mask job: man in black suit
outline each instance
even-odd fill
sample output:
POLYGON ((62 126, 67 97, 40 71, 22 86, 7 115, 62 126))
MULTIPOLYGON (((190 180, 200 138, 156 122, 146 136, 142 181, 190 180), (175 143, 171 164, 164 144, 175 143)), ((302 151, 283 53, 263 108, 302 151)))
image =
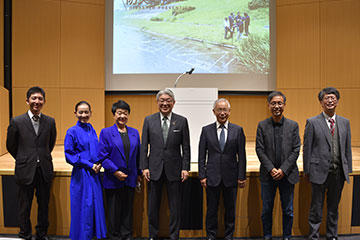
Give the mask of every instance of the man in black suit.
POLYGON ((294 121, 288 119, 283 116, 283 112, 286 104, 286 98, 284 94, 278 91, 274 91, 268 95, 268 106, 272 116, 260 122, 257 127, 256 146, 256 152, 260 162, 261 162, 260 169, 261 193, 263 205, 261 219, 262 217, 264 239, 268 240, 272 239, 272 215, 275 195, 278 187, 279 188, 283 220, 283 239, 287 240, 291 238, 293 219, 293 208, 294 186, 299 180, 299 172, 296 162, 298 158, 301 144, 299 134, 298 124, 294 121))
POLYGON ((335 110, 338 104, 340 98, 340 94, 337 89, 331 87, 322 89, 317 96, 324 111, 318 115, 307 120, 306 124, 304 137, 303 156, 304 172, 306 177, 310 180, 312 188, 312 197, 309 218, 310 232, 309 239, 319 239, 319 230, 322 218, 322 212, 324 199, 326 192, 327 198, 326 238, 329 240, 336 240, 338 237, 337 227, 338 217, 338 206, 345 180, 349 183, 349 175, 352 171, 351 133, 349 120, 336 114, 335 110))
POLYGON ((224 239, 233 239, 233 235, 235 228, 235 213, 237 193, 237 187, 244 188, 246 180, 246 165, 245 136, 242 127, 228 122, 230 114, 230 103, 225 98, 221 98, 215 101, 213 108, 213 112, 216 117, 217 121, 202 128, 199 145, 199 176, 202 186, 206 188, 207 200, 206 229, 208 239, 216 239, 217 231, 218 219, 217 215, 220 196, 221 191, 223 193, 223 197, 225 209, 225 215, 224 219, 225 225, 225 235, 224 239))
POLYGON ((49 225, 48 216, 48 206, 50 194, 50 189, 53 176, 53 166, 51 154, 55 144, 56 138, 56 128, 54 119, 41 113, 41 109, 45 103, 45 93, 43 89, 39 87, 32 87, 27 91, 26 102, 29 106, 28 112, 12 119, 8 128, 7 137, 7 149, 16 161, 15 166, 15 179, 19 187, 18 198, 18 214, 20 226, 19 238, 32 239, 32 231, 30 219, 30 214, 34 192, 35 188, 38 206, 38 219, 36 229, 36 240, 43 240, 48 239, 47 234, 47 230, 49 225))
POLYGON ((158 234, 159 222, 159 211, 161 200, 162 186, 165 181, 167 186, 168 200, 170 211, 170 239, 174 240, 179 239, 181 198, 180 193, 181 182, 185 181, 188 178, 190 166, 190 144, 188 123, 186 118, 171 112, 175 103, 175 98, 173 93, 169 88, 158 92, 156 96, 159 112, 146 117, 143 126, 140 159, 144 177, 149 183, 149 196, 148 210, 149 232, 150 239, 156 239, 158 234))

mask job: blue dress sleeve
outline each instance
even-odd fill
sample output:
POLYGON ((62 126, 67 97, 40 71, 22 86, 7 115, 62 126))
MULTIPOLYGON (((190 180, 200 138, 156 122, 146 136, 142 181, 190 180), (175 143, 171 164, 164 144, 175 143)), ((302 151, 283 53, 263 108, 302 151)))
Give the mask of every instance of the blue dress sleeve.
POLYGON ((89 156, 89 152, 88 150, 82 151, 78 148, 78 143, 76 140, 76 132, 72 131, 71 132, 69 128, 65 137, 64 144, 64 148, 66 161, 70 164, 74 166, 80 167, 87 168, 91 169, 93 167, 93 163, 90 162, 89 156))

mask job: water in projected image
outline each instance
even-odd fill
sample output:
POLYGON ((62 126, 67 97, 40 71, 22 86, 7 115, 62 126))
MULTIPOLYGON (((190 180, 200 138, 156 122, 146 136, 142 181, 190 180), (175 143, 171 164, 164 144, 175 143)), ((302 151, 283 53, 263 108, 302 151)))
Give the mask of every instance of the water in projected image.
POLYGON ((197 73, 247 73, 268 74, 270 62, 269 19, 269 9, 268 4, 253 7, 252 1, 248 0, 114 0, 113 51, 113 74, 150 73, 177 73, 195 66, 197 73))

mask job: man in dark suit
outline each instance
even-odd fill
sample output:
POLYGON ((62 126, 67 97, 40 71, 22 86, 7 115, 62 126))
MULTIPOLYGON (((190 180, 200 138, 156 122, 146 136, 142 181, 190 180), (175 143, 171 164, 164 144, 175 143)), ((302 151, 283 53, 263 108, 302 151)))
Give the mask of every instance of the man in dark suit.
POLYGON ((26 102, 29 106, 28 112, 12 119, 8 128, 7 137, 7 149, 16 161, 15 166, 15 179, 19 187, 18 198, 18 214, 20 226, 19 238, 32 239, 32 231, 30 219, 30 214, 34 192, 35 188, 38 206, 38 219, 36 229, 36 239, 42 240, 47 239, 47 230, 49 225, 48 218, 48 206, 50 194, 50 189, 53 176, 53 166, 51 154, 55 144, 56 138, 56 128, 54 119, 41 113, 41 109, 45 103, 45 93, 43 89, 39 87, 32 87, 27 91, 26 102))
POLYGON ((336 114, 335 111, 339 101, 340 95, 337 89, 331 87, 322 89, 317 96, 324 111, 318 115, 307 120, 304 137, 303 155, 304 173, 311 182, 312 190, 312 197, 309 218, 309 224, 310 228, 309 239, 319 239, 319 230, 322 218, 322 210, 325 193, 327 194, 327 210, 326 233, 326 238, 333 240, 337 239, 338 206, 345 180, 349 183, 349 175, 352 171, 351 133, 349 120, 336 114))
POLYGON ((230 114, 230 103, 225 98, 220 98, 214 102, 213 112, 216 117, 217 121, 202 128, 199 145, 199 176, 202 186, 206 188, 207 200, 206 229, 208 239, 216 239, 218 220, 217 216, 220 194, 222 191, 225 210, 225 215, 224 219, 225 225, 225 235, 224 239, 233 239, 233 235, 235 227, 235 213, 237 193, 237 187, 244 188, 246 180, 246 165, 245 136, 242 127, 228 122, 230 114))
POLYGON ((261 219, 262 217, 264 239, 268 240, 272 239, 272 215, 275 195, 278 187, 279 191, 282 209, 283 225, 283 239, 287 240, 291 238, 293 219, 293 208, 294 186, 299 180, 299 172, 296 162, 298 158, 301 144, 299 134, 298 123, 284 117, 283 113, 286 103, 286 98, 284 94, 278 91, 270 92, 267 100, 269 109, 272 115, 271 117, 259 122, 257 129, 256 144, 256 152, 260 162, 261 162, 260 169, 261 193, 263 205, 261 219))
POLYGON ((144 177, 149 183, 149 196, 148 210, 149 232, 150 239, 156 239, 158 234, 159 216, 159 210, 161 201, 162 185, 166 181, 170 212, 170 239, 178 239, 180 227, 180 212, 181 200, 180 192, 181 182, 185 181, 188 177, 190 166, 190 144, 188 123, 186 118, 171 112, 175 102, 175 98, 173 93, 169 88, 158 92, 156 96, 159 112, 146 117, 143 126, 140 159, 144 177))

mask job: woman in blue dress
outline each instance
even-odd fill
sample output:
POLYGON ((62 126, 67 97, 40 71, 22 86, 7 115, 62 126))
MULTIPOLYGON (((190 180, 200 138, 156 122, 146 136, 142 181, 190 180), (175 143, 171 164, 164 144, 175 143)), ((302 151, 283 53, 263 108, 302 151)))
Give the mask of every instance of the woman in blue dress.
POLYGON ((75 114, 78 120, 76 125, 68 129, 65 137, 64 146, 66 161, 73 166, 70 187, 71 211, 71 215, 70 238, 74 240, 90 240, 94 237, 99 239, 106 238, 106 227, 103 202, 101 181, 98 173, 101 168, 101 164, 98 159, 98 154, 99 144, 97 135, 92 125, 88 123, 91 116, 91 105, 85 101, 81 101, 75 105, 75 114))

